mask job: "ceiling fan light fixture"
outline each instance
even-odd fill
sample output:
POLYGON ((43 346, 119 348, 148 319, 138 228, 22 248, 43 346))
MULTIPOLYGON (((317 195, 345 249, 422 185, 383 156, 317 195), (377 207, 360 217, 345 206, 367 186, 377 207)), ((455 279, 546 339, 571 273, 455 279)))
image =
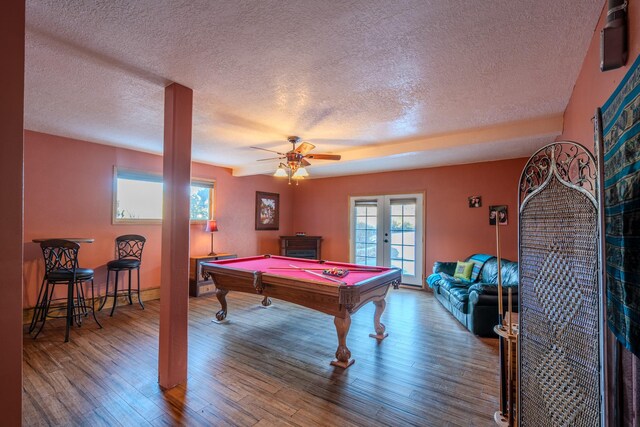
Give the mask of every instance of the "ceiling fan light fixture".
POLYGON ((296 146, 297 143, 300 142, 300 138, 296 136, 290 136, 286 139, 292 144, 292 149, 284 153, 278 151, 257 147, 250 148, 271 152, 276 154, 280 157, 265 159, 259 159, 259 161, 266 160, 273 160, 277 159, 282 160, 272 176, 279 177, 288 178, 290 185, 292 180, 296 180, 296 186, 300 182, 298 181, 310 176, 305 167, 312 165, 307 159, 330 160, 340 160, 342 156, 335 154, 321 153, 312 154, 311 152, 316 146, 305 141, 296 146))
POLYGON ((295 172, 292 177, 292 178, 297 179, 303 178, 309 176, 309 175, 305 168, 303 167, 299 167, 295 172))
POLYGON ((288 173, 286 169, 282 163, 281 163, 276 170, 274 174, 275 177, 288 177, 288 173))

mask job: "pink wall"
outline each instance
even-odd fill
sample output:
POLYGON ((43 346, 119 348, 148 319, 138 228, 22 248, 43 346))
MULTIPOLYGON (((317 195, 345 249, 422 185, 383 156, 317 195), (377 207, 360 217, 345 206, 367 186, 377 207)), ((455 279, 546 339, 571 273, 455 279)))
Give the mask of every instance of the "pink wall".
MULTIPOLYGON (((140 152, 45 134, 25 131, 24 292, 23 307, 34 306, 43 271, 41 250, 38 245, 30 241, 34 238, 51 237, 94 237, 95 243, 81 245, 80 260, 82 265, 96 270, 96 285, 104 286, 106 276, 105 263, 114 258, 114 238, 119 235, 133 233, 145 235, 148 240, 144 250, 141 284, 143 288, 155 288, 160 286, 160 273, 161 225, 112 225, 112 219, 113 166, 162 173, 162 157, 140 152)), ((214 236, 214 249, 218 252, 231 252, 243 256, 279 252, 278 235, 291 234, 292 212, 291 188, 287 183, 269 176, 233 177, 230 169, 195 163, 191 166, 193 178, 216 179, 215 213, 220 229, 214 236), (255 231, 254 222, 255 190, 280 193, 280 231, 255 231)), ((204 224, 192 224, 191 229, 191 253, 195 255, 207 254, 210 250, 210 234, 204 232, 204 224)))
POLYGON ((640 7, 634 2, 629 2, 628 16, 629 22, 629 58, 625 67, 601 73, 599 66, 600 62, 600 32, 605 23, 606 9, 602 12, 599 22, 592 39, 570 99, 564 114, 564 126, 563 133, 557 140, 571 140, 581 143, 593 151, 594 129, 591 119, 594 115, 596 107, 602 106, 612 93, 628 70, 628 66, 632 65, 640 52, 640 7))
MULTIPOLYGON (((629 58, 626 66, 619 69, 603 72, 599 68, 599 34, 605 23, 606 7, 603 11, 586 55, 571 97, 564 114, 564 127, 563 134, 558 138, 577 141, 592 149, 594 129, 591 120, 596 108, 603 105, 618 85, 640 53, 640 8, 636 2, 629 2, 628 16, 629 28, 629 58)), ((615 346, 619 352, 619 358, 611 357, 608 362, 608 376, 617 375, 621 380, 621 385, 614 381, 610 382, 608 392, 609 424, 638 425, 638 382, 635 374, 640 364, 639 359, 616 342, 615 346), (615 411, 611 408, 619 403, 613 401, 617 391, 612 389, 615 384, 626 391, 621 394, 619 406, 622 410, 618 414, 623 421, 613 419, 615 411), (617 368, 619 359, 622 366, 617 368)), ((607 348, 608 354, 615 354, 611 343, 616 339, 609 337, 607 348)))
POLYGON ((501 227, 501 244, 503 257, 517 261, 517 189, 519 177, 526 159, 509 160, 425 169, 309 180, 294 188, 294 212, 293 231, 303 231, 310 235, 323 235, 322 258, 340 261, 349 261, 349 197, 354 196, 425 192, 425 275, 430 274, 434 261, 458 260, 477 252, 496 254, 495 227, 488 225, 488 205, 508 205, 510 219, 508 225, 501 227), (482 209, 469 209, 467 198, 472 195, 482 195, 482 209))
POLYGON ((0 17, 0 46, 2 46, 2 65, 0 69, 0 80, 2 84, 2 102, 0 102, 0 140, 2 144, 2 154, 0 158, 0 197, 2 201, 2 218, 0 229, 0 271, 2 271, 0 307, 0 342, 2 346, 0 353, 0 378, 2 382, 0 389, 0 411, 3 425, 12 426, 21 426, 22 390, 22 341, 23 337, 21 304, 22 298, 22 268, 23 200, 23 131, 25 48, 25 0, 19 0, 4 3, 0 17))

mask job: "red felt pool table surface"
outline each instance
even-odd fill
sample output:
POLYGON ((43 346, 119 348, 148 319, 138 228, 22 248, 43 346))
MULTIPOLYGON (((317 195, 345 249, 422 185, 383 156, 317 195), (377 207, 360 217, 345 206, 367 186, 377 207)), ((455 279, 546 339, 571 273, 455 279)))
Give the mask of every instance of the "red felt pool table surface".
POLYGON ((279 276, 297 279, 304 281, 319 282, 325 285, 332 286, 340 286, 335 280, 343 281, 343 285, 354 285, 358 286, 369 280, 394 271, 394 269, 383 267, 375 267, 344 263, 325 261, 320 261, 297 258, 274 256, 267 257, 263 256, 257 256, 253 257, 238 258, 213 262, 211 264, 231 267, 237 269, 262 272, 262 275, 279 276), (349 274, 342 278, 330 276, 326 277, 321 277, 302 270, 307 269, 316 273, 321 274, 322 270, 317 269, 332 269, 330 268, 349 269, 349 274), (379 271, 353 271, 353 269, 370 269, 379 271))
POLYGON ((380 340, 386 337, 385 327, 380 321, 380 317, 386 305, 385 299, 390 287, 398 285, 401 279, 400 270, 396 268, 375 267, 344 263, 265 255, 223 260, 201 264, 203 275, 211 277, 216 285, 216 295, 222 307, 216 314, 217 321, 224 321, 227 316, 226 294, 230 291, 257 293, 263 296, 262 305, 266 307, 271 305, 271 297, 287 301, 335 316, 334 321, 338 335, 339 346, 336 352, 336 360, 332 364, 345 368, 354 362, 346 345, 346 337, 351 321, 349 317, 365 304, 371 301, 375 304, 374 325, 376 333, 370 335, 380 340), (344 277, 322 276, 322 270, 332 268, 346 269, 350 272, 344 277), (359 269, 373 269, 376 271, 356 271, 359 269))

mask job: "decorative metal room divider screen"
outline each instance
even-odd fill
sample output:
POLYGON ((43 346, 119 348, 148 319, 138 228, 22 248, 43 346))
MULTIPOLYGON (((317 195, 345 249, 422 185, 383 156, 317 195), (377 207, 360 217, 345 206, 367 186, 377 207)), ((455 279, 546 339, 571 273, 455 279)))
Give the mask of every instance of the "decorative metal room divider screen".
POLYGON ((542 148, 530 158, 521 175, 519 191, 519 263, 520 267, 519 316, 519 426, 601 426, 600 342, 599 269, 600 260, 598 238, 597 168, 593 156, 581 145, 571 142, 558 142, 542 148))

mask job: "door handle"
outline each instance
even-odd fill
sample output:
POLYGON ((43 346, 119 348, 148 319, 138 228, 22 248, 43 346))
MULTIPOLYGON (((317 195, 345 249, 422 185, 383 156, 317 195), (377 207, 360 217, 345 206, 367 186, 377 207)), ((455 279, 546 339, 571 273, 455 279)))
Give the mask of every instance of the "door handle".
POLYGON ((386 239, 384 239, 384 243, 388 243, 388 240, 386 239))

